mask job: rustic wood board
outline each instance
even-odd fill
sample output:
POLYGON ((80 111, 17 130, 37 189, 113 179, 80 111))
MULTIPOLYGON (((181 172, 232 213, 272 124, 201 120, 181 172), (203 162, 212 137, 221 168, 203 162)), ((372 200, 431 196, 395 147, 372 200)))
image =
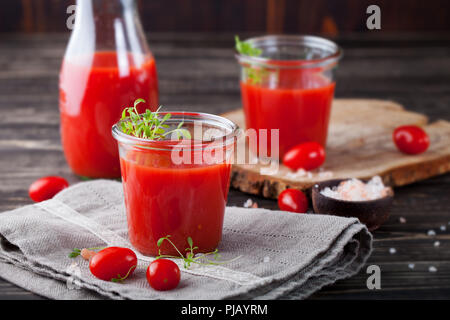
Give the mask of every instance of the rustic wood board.
MULTIPOLYGON (((232 172, 231 185, 241 191, 269 198, 276 198, 285 188, 295 188, 303 190, 308 190, 317 182, 333 178, 367 178, 377 175, 381 176, 386 184, 393 186, 400 186, 408 184, 450 171, 450 122, 441 120, 429 124, 427 117, 421 114, 408 111, 401 105, 392 101, 361 99, 335 99, 333 103, 327 147, 327 159, 321 170, 314 171, 308 176, 293 176, 293 171, 281 164, 277 174, 267 175, 261 173, 262 164, 234 164, 232 172), (413 124, 422 126, 430 136, 430 147, 424 154, 411 156, 400 153, 392 141, 392 132, 398 125, 413 124), (323 171, 329 172, 324 175, 323 171)), ((245 128, 243 110, 236 110, 223 115, 238 124, 241 128, 245 128)), ((240 139, 239 144, 244 143, 244 139, 240 139)))

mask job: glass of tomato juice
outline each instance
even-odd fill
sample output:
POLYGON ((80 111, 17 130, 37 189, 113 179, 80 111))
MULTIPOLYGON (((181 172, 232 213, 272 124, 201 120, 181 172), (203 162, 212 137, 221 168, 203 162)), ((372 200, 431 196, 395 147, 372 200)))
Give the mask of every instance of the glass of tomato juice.
MULTIPOLYGON (((279 129, 279 155, 280 159, 287 151, 300 143, 314 141, 319 143, 325 147, 331 108, 335 87, 334 72, 343 51, 333 42, 323 38, 312 36, 303 36, 283 35, 281 36, 267 36, 252 38, 245 41, 258 50, 260 54, 253 56, 238 53, 236 57, 241 67, 240 88, 247 129, 254 129, 258 132, 262 129, 279 129)), ((270 133, 267 133, 267 144, 258 145, 251 150, 261 157, 271 156, 276 146, 272 146, 270 133)))
POLYGON ((177 251, 165 240, 159 249, 156 242, 162 237, 170 235, 170 239, 182 253, 189 246, 186 238, 191 237, 197 252, 208 252, 216 249, 221 239, 224 215, 229 186, 231 165, 239 129, 233 122, 219 116, 202 113, 183 112, 160 112, 159 116, 164 117, 166 113, 171 113, 171 118, 164 123, 175 129, 182 121, 183 127, 190 131, 192 139, 175 139, 153 140, 138 138, 122 132, 120 120, 111 130, 118 143, 122 178, 123 184, 130 242, 142 254, 153 256, 158 255, 160 249, 163 254, 178 255, 177 251))

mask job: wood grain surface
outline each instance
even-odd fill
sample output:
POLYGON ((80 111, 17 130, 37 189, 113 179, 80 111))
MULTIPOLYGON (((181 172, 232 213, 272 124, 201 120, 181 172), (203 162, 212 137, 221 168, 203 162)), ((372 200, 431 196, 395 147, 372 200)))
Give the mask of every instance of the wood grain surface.
MULTIPOLYGON (((367 179, 376 175, 381 176, 385 184, 392 186, 402 186, 408 184, 450 171, 450 122, 444 120, 428 123, 428 118, 422 114, 405 110, 403 106, 390 101, 370 99, 335 99, 333 103, 326 151, 327 157, 326 161, 320 169, 311 171, 309 175, 297 175, 290 169, 280 164, 278 170, 270 170, 271 165, 259 162, 255 164, 243 163, 234 163, 231 182, 232 186, 244 192, 276 199, 281 192, 287 188, 293 188, 301 190, 308 190, 316 183, 331 179, 341 179, 352 178, 367 179), (397 150, 392 140, 392 134, 395 128, 402 125, 414 125, 422 126, 430 137, 430 146, 426 153, 412 156, 403 154, 397 150), (268 175, 264 173, 264 169, 271 171, 268 175)), ((242 108, 222 115, 238 124, 240 128, 245 128, 244 114, 242 108)), ((243 134, 237 149, 242 156, 250 154, 243 134)))
MULTIPOLYGON (((45 175, 62 175, 72 183, 79 180, 71 174, 64 160, 59 139, 58 86, 58 72, 69 34, 31 35, 2 34, 0 41, 0 212, 31 203, 27 193, 28 186, 34 180, 45 175)), ((450 299, 450 173, 395 189, 395 197, 390 220, 374 233, 374 251, 367 264, 375 264, 381 267, 381 290, 368 290, 366 268, 354 277, 336 283, 313 295, 310 299, 450 299), (432 228, 437 236, 431 237, 426 234, 432 228), (435 266, 438 272, 430 273, 429 266, 435 266), (396 254, 389 254, 390 248, 396 248, 396 254), (414 270, 407 266, 414 262, 414 270), (433 246, 439 240, 440 246, 433 246), (402 217, 405 223, 398 221, 402 217)), ((336 98, 369 98, 396 101, 409 110, 425 114, 431 122, 441 119, 450 120, 450 35, 383 35, 375 33, 368 35, 350 35, 336 39, 344 49, 345 55, 338 70, 336 98)), ((151 34, 149 42, 157 62, 160 84, 160 101, 165 107, 176 110, 186 109, 219 114, 240 108, 240 96, 238 80, 239 69, 233 54, 233 35, 192 34, 151 34)), ((255 196, 231 189, 229 195, 229 205, 242 206, 249 197, 263 207, 276 210, 276 201, 255 196)), ((0 299, 37 299, 42 298, 0 279, 0 299)))

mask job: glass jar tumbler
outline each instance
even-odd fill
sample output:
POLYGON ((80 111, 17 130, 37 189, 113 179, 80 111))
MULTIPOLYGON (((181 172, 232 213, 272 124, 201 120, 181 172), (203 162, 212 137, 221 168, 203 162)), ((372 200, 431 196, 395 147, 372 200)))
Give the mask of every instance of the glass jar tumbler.
POLYGON ((335 86, 335 70, 343 51, 333 42, 316 36, 298 36, 284 35, 282 36, 267 36, 252 38, 245 41, 261 51, 257 57, 237 53, 236 57, 241 67, 240 83, 242 102, 244 110, 247 129, 265 130, 279 129, 279 145, 272 145, 269 133, 267 145, 257 146, 251 149, 259 156, 271 156, 276 147, 281 158, 290 149, 300 143, 314 141, 326 146, 328 127, 335 86))
MULTIPOLYGON (((199 252, 208 252, 216 249, 221 239, 224 215, 229 186, 231 164, 239 128, 227 119, 210 114, 183 112, 171 112, 171 118, 164 123, 175 129, 182 121, 183 127, 191 132, 192 139, 183 139, 151 140, 134 137, 121 131, 121 122, 113 126, 112 133, 118 143, 130 241, 141 254, 156 256, 159 248, 163 254, 178 255, 174 248, 165 241, 160 249, 157 245, 158 239, 169 235, 172 242, 183 252, 188 247, 187 238, 191 237, 199 252)), ((168 112, 160 112, 162 118, 168 112)))

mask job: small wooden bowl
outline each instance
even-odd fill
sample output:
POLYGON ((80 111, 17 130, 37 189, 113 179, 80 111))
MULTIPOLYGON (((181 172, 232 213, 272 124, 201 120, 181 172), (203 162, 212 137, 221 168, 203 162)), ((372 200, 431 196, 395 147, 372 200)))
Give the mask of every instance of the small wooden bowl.
POLYGON ((322 195, 320 191, 327 187, 333 187, 348 179, 335 179, 321 182, 315 185, 312 189, 312 199, 314 211, 320 214, 327 214, 348 217, 356 217, 367 226, 370 231, 375 230, 388 220, 394 196, 393 190, 389 187, 388 195, 382 198, 368 201, 353 201, 339 200, 322 195))

